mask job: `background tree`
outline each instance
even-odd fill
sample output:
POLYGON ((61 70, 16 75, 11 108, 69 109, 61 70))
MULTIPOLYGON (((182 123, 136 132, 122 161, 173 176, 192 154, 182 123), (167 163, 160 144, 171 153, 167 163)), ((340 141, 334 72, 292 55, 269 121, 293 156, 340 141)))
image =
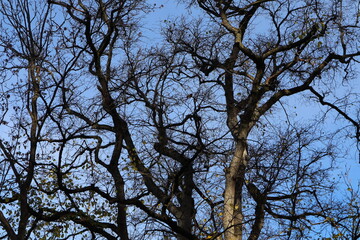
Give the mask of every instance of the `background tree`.
POLYGON ((3 1, 4 30, 1 36, 4 62, 1 73, 10 80, 4 83, 2 125, 13 129, 1 142, 2 157, 1 162, 2 177, 1 202, 5 210, 0 217, 1 225, 10 239, 30 239, 49 238, 49 231, 55 239, 181 239, 306 239, 347 236, 344 232, 358 230, 345 228, 343 223, 355 215, 347 214, 341 219, 334 219, 334 213, 339 205, 328 195, 335 190, 335 181, 331 175, 338 158, 339 134, 325 126, 327 115, 321 119, 316 115, 305 124, 294 116, 299 101, 308 102, 338 114, 349 125, 341 131, 359 141, 358 94, 353 86, 358 53, 358 13, 353 1, 269 1, 193 1, 187 6, 195 17, 167 19, 162 31, 163 42, 145 49, 141 36, 144 23, 141 18, 157 8, 141 0, 73 1, 36 1, 26 4, 19 1, 3 1), (38 12, 28 6, 37 6, 38 12), (26 75, 29 81, 20 81, 26 75))
POLYGON ((49 132, 44 128, 54 108, 54 97, 58 85, 52 81, 47 62, 51 59, 48 57, 49 49, 52 45, 53 33, 56 29, 56 25, 52 24, 53 16, 50 6, 45 4, 43 9, 35 9, 28 1, 2 1, 0 10, 2 19, 0 43, 2 50, 2 60, 1 69, 3 94, 2 117, 2 129, 7 135, 3 134, 0 144, 1 153, 1 191, 0 200, 2 207, 0 214, 0 222, 3 229, 1 237, 11 239, 28 239, 41 224, 38 218, 32 216, 30 206, 40 204, 39 196, 33 184, 47 157, 53 151, 41 142, 41 138, 49 132))

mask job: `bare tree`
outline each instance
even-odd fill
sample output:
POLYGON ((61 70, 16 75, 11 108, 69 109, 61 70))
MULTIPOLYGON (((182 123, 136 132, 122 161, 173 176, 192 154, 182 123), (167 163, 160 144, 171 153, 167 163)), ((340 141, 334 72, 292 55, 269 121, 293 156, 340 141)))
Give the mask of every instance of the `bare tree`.
MULTIPOLYGON (((347 8, 351 2, 334 2, 330 6, 320 1, 291 2, 287 1, 263 1, 245 2, 223 1, 198 1, 197 5, 210 17, 209 21, 205 21, 193 24, 187 22, 169 25, 166 34, 168 41, 179 51, 187 53, 192 62, 192 67, 202 73, 200 77, 203 83, 217 83, 222 89, 226 106, 227 126, 233 138, 234 147, 232 159, 225 168, 226 183, 224 197, 223 229, 225 233, 225 239, 259 239, 264 223, 266 213, 276 218, 285 219, 294 222, 312 215, 321 215, 321 212, 304 212, 298 215, 288 209, 288 213, 277 213, 273 211, 269 200, 279 198, 293 200, 303 190, 294 189, 291 194, 270 198, 265 196, 272 190, 272 184, 260 187, 254 180, 247 183, 247 176, 252 174, 248 169, 251 157, 248 153, 249 143, 254 127, 261 122, 265 115, 278 104, 281 99, 304 92, 308 92, 318 99, 319 103, 327 106, 349 121, 355 127, 355 139, 359 141, 359 120, 331 102, 327 101, 322 89, 326 89, 331 97, 329 86, 335 84, 336 78, 328 79, 338 73, 340 83, 349 76, 348 72, 359 53, 356 47, 352 48, 347 45, 357 46, 356 40, 350 36, 357 33, 357 17, 345 17, 344 11, 346 7, 347 16, 356 16, 357 10, 353 12, 347 8), (245 200, 249 198, 246 189, 255 203, 254 208, 254 219, 249 225, 243 209, 245 200), (255 24, 260 22, 267 25, 267 29, 257 29, 255 24), (206 31, 213 28, 222 30, 206 31), (345 73, 340 74, 342 68, 345 73)), ((294 171, 299 172, 302 168, 300 163, 294 171)), ((313 156, 313 161, 318 160, 320 156, 313 156)), ((302 173, 300 178, 307 175, 302 173)))
POLYGON ((163 42, 145 49, 141 41, 142 17, 157 8, 140 0, 60 1, 56 0, 27 2, 8 0, 2 2, 3 32, 0 37, 4 60, 0 73, 9 80, 3 82, 2 124, 12 131, 0 141, 2 181, 0 200, 4 208, 0 217, 1 225, 10 239, 47 239, 46 231, 58 239, 238 239, 312 239, 322 229, 333 229, 336 224, 346 230, 344 223, 354 215, 348 214, 342 219, 335 219, 333 215, 339 205, 331 197, 335 190, 335 181, 330 176, 337 160, 339 134, 326 128, 317 115, 306 123, 296 120, 293 115, 299 100, 321 106, 344 120, 347 137, 359 142, 358 94, 354 88, 345 89, 345 85, 351 86, 358 58, 358 10, 352 7, 352 1, 253 1, 183 1, 194 14, 202 17, 168 19, 162 30, 163 42))
POLYGON ((3 80, 2 85, 6 98, 8 114, 3 115, 2 124, 4 131, 8 131, 8 136, 1 139, 0 146, 2 152, 1 167, 2 172, 1 193, 0 200, 3 206, 0 216, 0 221, 6 235, 10 239, 28 239, 39 224, 39 219, 31 215, 30 206, 37 196, 32 184, 36 175, 39 161, 45 157, 41 149, 40 138, 44 132, 43 127, 52 111, 54 99, 52 90, 57 87, 49 79, 49 74, 46 70, 46 59, 52 39, 53 27, 50 23, 53 17, 49 6, 36 10, 26 1, 1 1, 2 29, 0 42, 2 49, 2 64, 1 68, 3 80), (47 92, 51 94, 46 96, 47 92))

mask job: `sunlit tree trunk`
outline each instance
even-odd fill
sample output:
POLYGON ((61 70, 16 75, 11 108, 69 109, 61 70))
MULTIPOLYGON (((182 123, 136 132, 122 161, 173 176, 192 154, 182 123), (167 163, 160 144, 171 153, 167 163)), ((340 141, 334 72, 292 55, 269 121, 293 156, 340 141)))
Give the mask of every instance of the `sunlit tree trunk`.
POLYGON ((243 196, 242 191, 244 184, 245 169, 247 162, 247 157, 246 142, 244 141, 236 144, 233 158, 231 163, 226 173, 226 184, 224 198, 224 220, 225 240, 241 240, 243 233, 243 221, 242 204, 243 196))

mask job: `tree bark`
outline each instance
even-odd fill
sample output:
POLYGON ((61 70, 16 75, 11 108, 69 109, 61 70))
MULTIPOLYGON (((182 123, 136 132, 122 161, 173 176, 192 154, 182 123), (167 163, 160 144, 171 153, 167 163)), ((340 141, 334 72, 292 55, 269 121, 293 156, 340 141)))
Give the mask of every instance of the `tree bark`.
POLYGON ((242 201, 242 191, 244 184, 245 169, 247 164, 247 145, 246 140, 242 140, 236 143, 234 154, 230 165, 226 172, 226 182, 224 198, 224 217, 223 222, 225 233, 225 240, 242 240, 243 230, 243 224, 242 201))
MULTIPOLYGON (((187 170, 184 174, 184 184, 180 198, 179 198, 181 206, 181 216, 177 216, 178 220, 178 225, 184 230, 190 233, 192 232, 192 226, 194 215, 194 201, 192 196, 193 184, 194 186, 193 179, 193 168, 189 166, 187 170)), ((179 234, 177 238, 179 240, 188 240, 188 238, 179 234)))

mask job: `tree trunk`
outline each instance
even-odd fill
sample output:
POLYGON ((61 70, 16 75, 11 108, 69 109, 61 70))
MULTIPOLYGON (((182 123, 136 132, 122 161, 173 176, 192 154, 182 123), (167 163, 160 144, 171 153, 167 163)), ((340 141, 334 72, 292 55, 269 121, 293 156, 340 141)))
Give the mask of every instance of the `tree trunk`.
POLYGON ((223 222, 225 233, 225 240, 242 240, 243 224, 242 201, 243 200, 242 191, 244 184, 245 169, 247 164, 247 144, 245 139, 236 143, 234 155, 231 163, 229 167, 226 172, 226 182, 224 198, 224 217, 223 222))
MULTIPOLYGON (((193 179, 193 169, 192 167, 188 167, 188 168, 184 174, 183 185, 183 190, 179 199, 181 206, 181 216, 178 216, 178 225, 184 230, 190 233, 192 232, 192 227, 194 215, 194 201, 192 196, 193 184, 194 186, 193 179)), ((177 240, 188 240, 188 238, 183 236, 179 234, 177 238, 177 240)))

